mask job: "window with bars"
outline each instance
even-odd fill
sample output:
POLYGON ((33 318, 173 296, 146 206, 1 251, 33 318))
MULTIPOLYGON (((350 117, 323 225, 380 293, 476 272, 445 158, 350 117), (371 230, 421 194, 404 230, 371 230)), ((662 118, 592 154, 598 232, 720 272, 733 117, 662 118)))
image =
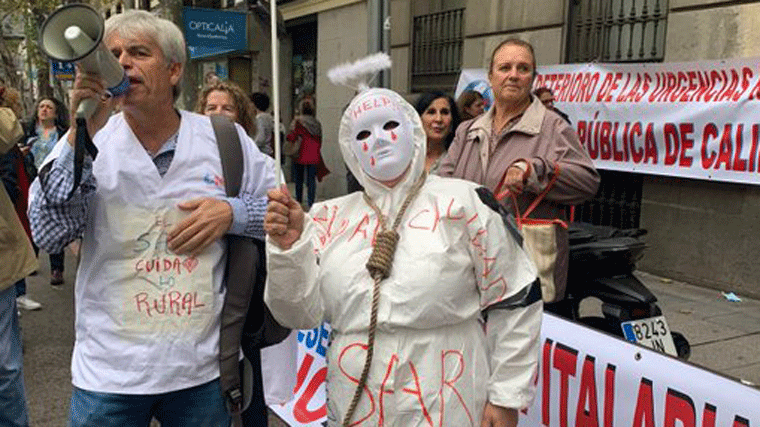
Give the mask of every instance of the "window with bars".
POLYGON ((575 213, 575 221, 587 222, 599 225, 608 225, 620 228, 636 228, 640 227, 641 204, 643 181, 642 175, 624 172, 600 170, 600 186, 594 198, 584 204, 576 206, 575 213))
POLYGON ((570 11, 570 26, 567 57, 569 63, 594 61, 607 62, 652 62, 661 61, 664 57, 664 50, 668 4, 668 0, 572 0, 570 11))
MULTIPOLYGON (((567 49, 567 62, 573 63, 598 61, 603 62, 658 62, 663 60, 668 6, 668 0, 571 0, 567 49)), ((600 171, 601 181, 599 190, 593 199, 576 208, 576 220, 592 223, 626 228, 639 226, 643 182, 641 175, 622 172, 600 171)))
POLYGON ((454 90, 462 63, 464 9, 461 8, 415 17, 413 22, 411 76, 411 89, 415 92, 421 92, 431 90, 454 90))

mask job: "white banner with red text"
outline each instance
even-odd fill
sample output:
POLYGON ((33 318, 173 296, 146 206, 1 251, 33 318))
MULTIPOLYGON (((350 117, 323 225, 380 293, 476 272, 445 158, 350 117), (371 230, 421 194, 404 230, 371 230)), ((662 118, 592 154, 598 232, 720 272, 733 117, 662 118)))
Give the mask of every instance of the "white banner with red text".
MULTIPOLYGON (((760 425, 760 390, 662 354, 595 331, 546 313, 542 325, 542 341, 536 398, 532 406, 520 415, 519 427, 548 426, 553 427, 747 427, 760 425)), ((297 335, 300 344, 298 374, 294 399, 286 404, 270 406, 290 426, 326 426, 325 385, 326 371, 324 357, 329 340, 330 328, 324 326, 310 331, 302 331, 297 335)))
POLYGON ((331 330, 328 324, 323 324, 319 329, 298 331, 297 335, 298 345, 298 367, 281 366, 278 371, 287 372, 296 369, 297 374, 293 400, 284 404, 268 405, 284 422, 291 426, 302 426, 317 427, 326 426, 326 386, 327 368, 325 358, 331 330))
MULTIPOLYGON (((603 169, 742 183, 760 184, 760 58, 681 63, 640 64, 571 64, 540 67, 533 88, 548 87, 554 92, 555 107, 567 114, 596 167, 603 169)), ((487 80, 486 69, 462 70, 456 94, 470 86, 478 89, 487 80)))

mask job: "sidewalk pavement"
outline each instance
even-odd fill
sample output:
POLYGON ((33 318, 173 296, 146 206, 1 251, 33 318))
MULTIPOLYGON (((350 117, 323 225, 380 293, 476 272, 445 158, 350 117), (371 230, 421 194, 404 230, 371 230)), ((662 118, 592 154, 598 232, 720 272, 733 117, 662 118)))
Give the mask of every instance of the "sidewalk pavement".
POLYGON ((691 356, 688 362, 754 386, 760 388, 760 308, 760 301, 740 296, 741 302, 731 302, 719 291, 675 281, 643 272, 635 273, 656 297, 671 330, 683 333, 691 345, 691 356))

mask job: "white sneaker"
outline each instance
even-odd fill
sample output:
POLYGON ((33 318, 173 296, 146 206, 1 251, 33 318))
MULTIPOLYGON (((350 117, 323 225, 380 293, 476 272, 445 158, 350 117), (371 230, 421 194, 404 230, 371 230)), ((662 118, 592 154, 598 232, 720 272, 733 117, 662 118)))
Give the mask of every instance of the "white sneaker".
POLYGON ((29 298, 25 295, 17 297, 17 305, 21 308, 25 310, 33 311, 34 310, 38 310, 42 308, 41 304, 29 298))

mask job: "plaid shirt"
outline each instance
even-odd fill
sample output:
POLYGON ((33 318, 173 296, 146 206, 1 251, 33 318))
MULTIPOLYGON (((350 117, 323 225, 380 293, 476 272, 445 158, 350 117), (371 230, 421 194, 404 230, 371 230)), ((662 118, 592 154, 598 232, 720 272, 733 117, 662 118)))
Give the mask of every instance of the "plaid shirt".
MULTIPOLYGON (((59 157, 53 161, 53 165, 41 182, 42 190, 29 207, 29 218, 35 243, 49 253, 59 253, 68 244, 83 235, 90 201, 96 188, 96 180, 92 172, 92 159, 88 154, 85 157, 80 186, 69 200, 66 200, 74 181, 74 150, 66 143, 59 157)), ((229 234, 241 235, 264 240, 263 220, 267 204, 267 197, 256 198, 252 193, 241 192, 240 196, 232 198, 228 197, 222 199, 229 203, 233 211, 233 219, 229 234)), ((177 142, 178 134, 174 134, 152 158, 160 175, 164 176, 173 159, 177 142)))

